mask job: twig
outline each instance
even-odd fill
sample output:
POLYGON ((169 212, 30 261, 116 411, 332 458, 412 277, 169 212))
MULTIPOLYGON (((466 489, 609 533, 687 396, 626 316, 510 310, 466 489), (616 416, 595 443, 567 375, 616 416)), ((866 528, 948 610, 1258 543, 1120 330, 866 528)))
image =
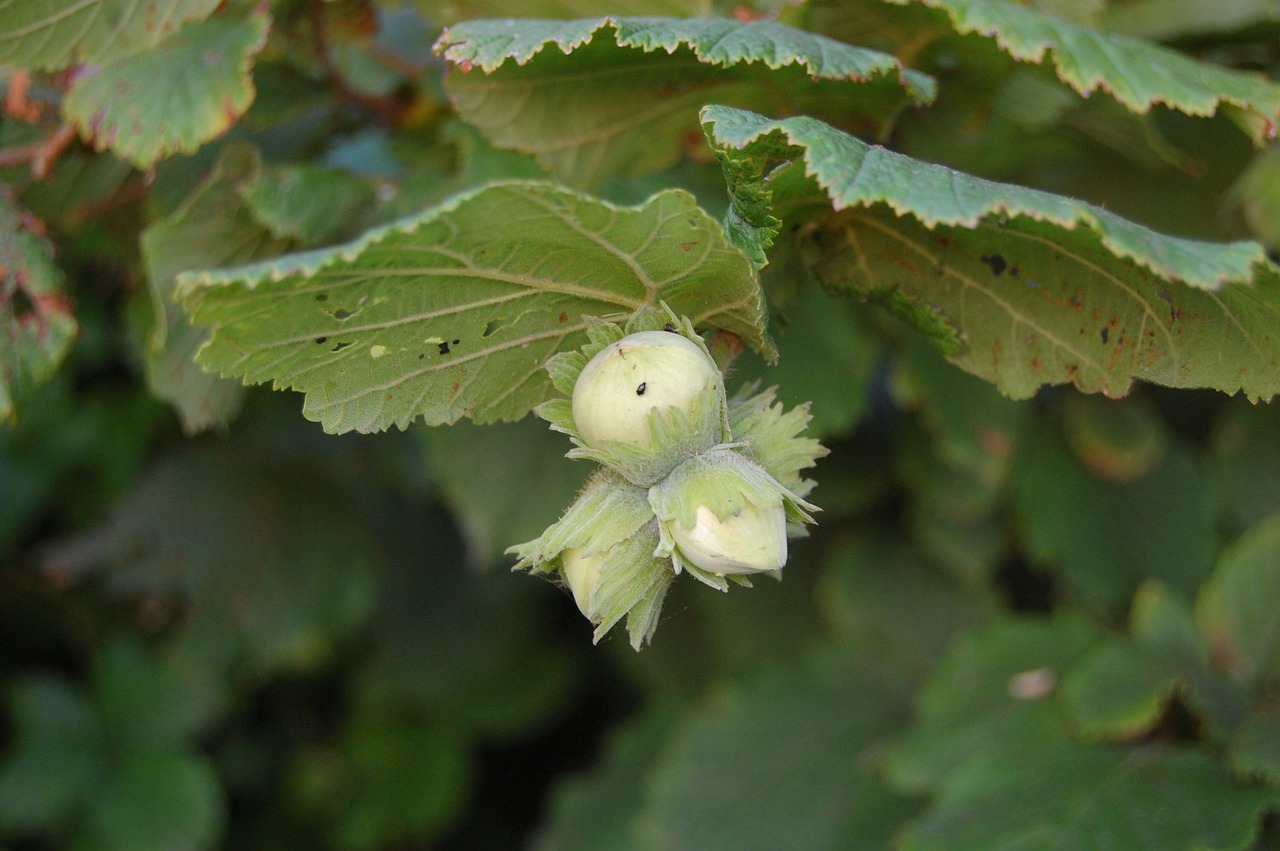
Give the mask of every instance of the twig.
POLYGON ((39 180, 46 176, 52 168, 58 158, 76 136, 76 130, 71 124, 64 124, 42 143, 36 156, 32 161, 31 169, 33 178, 39 180))
POLYGON ((30 88, 30 73, 25 70, 14 71, 9 79, 9 83, 4 103, 4 114, 33 125, 38 122, 41 116, 41 110, 39 106, 29 100, 28 95, 30 88))
POLYGON ((76 131, 73 126, 64 124, 43 140, 0 149, 0 168, 9 168, 29 163, 31 167, 32 175, 37 180, 47 175, 60 155, 75 137, 76 131))

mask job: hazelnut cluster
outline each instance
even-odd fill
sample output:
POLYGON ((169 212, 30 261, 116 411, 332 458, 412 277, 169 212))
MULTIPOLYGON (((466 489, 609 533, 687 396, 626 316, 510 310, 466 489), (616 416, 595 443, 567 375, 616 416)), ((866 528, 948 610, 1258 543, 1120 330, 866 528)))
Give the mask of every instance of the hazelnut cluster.
POLYGON ((559 354, 546 365, 555 385, 566 397, 544 403, 536 412, 574 442, 566 457, 588 459, 601 465, 563 516, 538 538, 508 550, 520 558, 515 569, 527 568, 564 582, 583 614, 594 624, 597 641, 625 616, 632 646, 637 649, 653 635, 664 596, 677 575, 685 572, 717 590, 727 590, 729 581, 750 586, 749 574, 768 573, 778 577, 787 560, 787 536, 799 536, 817 508, 803 499, 814 484, 799 475, 826 452, 814 439, 801 436, 809 420, 807 405, 785 412, 772 389, 727 397, 721 370, 689 320, 665 310, 639 313, 623 328, 603 320, 589 319, 589 343, 579 351, 559 354))

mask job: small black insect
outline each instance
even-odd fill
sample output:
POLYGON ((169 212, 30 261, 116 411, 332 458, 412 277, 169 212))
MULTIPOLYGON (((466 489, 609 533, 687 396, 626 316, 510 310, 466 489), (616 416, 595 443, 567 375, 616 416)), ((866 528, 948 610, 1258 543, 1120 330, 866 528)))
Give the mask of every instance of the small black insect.
POLYGON ((643 382, 637 387, 636 392, 636 396, 643 396, 646 390, 647 386, 647 382, 643 382))
POLYGON ((670 322, 666 322, 664 326, 663 330, 669 333, 677 333, 677 329, 675 324, 670 322))

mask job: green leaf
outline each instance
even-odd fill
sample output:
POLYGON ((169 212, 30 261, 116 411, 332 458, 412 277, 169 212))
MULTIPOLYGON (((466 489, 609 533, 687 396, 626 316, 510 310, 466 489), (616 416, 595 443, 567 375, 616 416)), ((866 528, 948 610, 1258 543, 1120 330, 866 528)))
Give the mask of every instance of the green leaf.
MULTIPOLYGON (((234 454, 205 449, 167 457, 150 469, 134 491, 116 504, 106 524, 80 537, 61 542, 47 552, 46 569, 71 578, 102 570, 116 594, 136 594, 190 606, 186 629, 199 632, 212 647, 223 641, 246 656, 255 671, 305 670, 327 660, 339 640, 364 621, 375 598, 373 550, 338 494, 313 469, 245 452, 234 454)), ((175 716, 167 724, 187 723, 175 716)))
POLYGON ((996 599, 983 591, 968 589, 935 572, 927 570, 919 557, 905 545, 871 539, 853 538, 839 545, 829 556, 819 577, 816 596, 820 609, 837 639, 873 653, 908 677, 922 679, 931 671, 956 635, 988 620, 996 610, 996 599))
POLYGON ((611 175, 631 176, 671 165, 697 129, 696 110, 709 101, 791 112, 815 112, 884 121, 908 104, 931 102, 934 92, 932 79, 905 68, 891 55, 844 44, 772 21, 741 22, 727 18, 629 18, 612 16, 571 22, 504 19, 467 22, 447 28, 435 47, 457 69, 446 78, 446 86, 459 117, 480 128, 496 145, 529 151, 560 180, 585 189, 595 187, 611 175))
POLYGON ((90 803, 89 825, 102 847, 127 848, 137 851, 170 851, 174 849, 210 847, 215 845, 225 819, 224 793, 216 772, 207 758, 184 750, 157 748, 124 751, 116 772, 96 792, 90 803))
POLYGON ((191 642, 175 645, 166 652, 149 651, 135 636, 125 635, 112 639, 102 648, 93 671, 94 694, 99 714, 113 741, 132 748, 170 744, 179 745, 206 731, 229 701, 213 654, 191 642))
POLYGON ((319 802, 328 817, 338 817, 333 834, 339 849, 378 849, 432 838, 453 822, 466 802, 471 770, 467 741, 457 731, 430 718, 403 717, 385 710, 363 709, 343 732, 341 750, 349 767, 347 800, 319 802))
POLYGON ((251 74, 253 56, 264 46, 270 19, 264 10, 239 19, 226 15, 188 26, 156 48, 76 78, 63 101, 63 114, 98 151, 108 150, 145 171, 170 153, 193 153, 206 142, 222 134, 248 109, 255 95, 251 74))
POLYGON ((819 219, 821 227, 809 238, 818 255, 814 271, 827 285, 880 300, 923 330, 962 368, 996 384, 1004 394, 1025 399, 1047 384, 1074 383, 1083 390, 1121 396, 1136 378, 1176 387, 1209 387, 1268 399, 1280 389, 1280 270, 1257 242, 1214 244, 1164 236, 1080 201, 1025 188, 985 181, 881 149, 806 117, 775 121, 731 108, 711 106, 703 110, 704 126, 725 167, 734 201, 726 225, 732 239, 760 264, 781 223, 773 209, 780 204, 812 212, 816 204, 842 212, 819 219), (797 165, 774 167, 786 159, 797 165))
POLYGON ((1275 604, 1280 598, 1280 513, 1254 527, 1223 552, 1212 575, 1202 588, 1196 602, 1196 620, 1209 645, 1214 663, 1240 681, 1280 675, 1280 607, 1275 604))
POLYGON ((23 203, 42 218, 62 229, 81 235, 94 224, 105 224, 101 213, 132 189, 130 182, 138 177, 128 164, 111 157, 102 157, 73 146, 60 156, 49 175, 23 189, 23 203))
POLYGON ((1280 20, 1280 9, 1273 0, 1220 0, 1210 5, 1197 0, 1125 0, 1125 2, 1113 3, 1103 12, 1099 25, 1104 29, 1155 40, 1166 40, 1179 37, 1233 32, 1255 24, 1280 20))
POLYGON ((101 728, 92 708, 80 692, 63 679, 49 675, 34 675, 9 683, 7 700, 16 732, 15 739, 0 766, 0 824, 6 832, 15 830, 56 829, 67 821, 83 798, 99 788, 108 767, 99 747, 101 728))
POLYGON ((480 423, 519 419, 553 392, 542 365, 555 354, 586 342, 584 315, 629 313, 662 300, 700 326, 726 328, 767 352, 762 297, 753 268, 686 192, 667 190, 637 208, 620 208, 543 183, 492 184, 333 249, 290 256, 268 264, 182 276, 180 284, 195 321, 213 330, 200 359, 204 366, 254 382, 268 381, 306 393, 304 416, 321 421, 329 432, 374 431, 424 418, 432 426, 470 417, 480 423))
POLYGON ((482 567, 497 559, 508 546, 538 537, 546 527, 555 522, 582 486, 591 466, 568 462, 563 455, 572 446, 564 435, 551 431, 541 420, 527 419, 518 423, 481 426, 460 422, 449 428, 421 431, 430 453, 429 463, 467 539, 471 563, 482 567))
POLYGON ((1062 686, 1062 697, 1070 723, 1085 737, 1118 740, 1134 739, 1150 731, 1162 717, 1170 700, 1184 684, 1183 676, 1173 662, 1127 640, 1116 639, 1103 644, 1078 663, 1065 677, 1062 686))
POLYGON ((1031 406, 1002 397, 992 386, 956 369, 937 357, 931 347, 924 345, 919 337, 913 335, 897 342, 890 390, 900 408, 917 411, 930 439, 930 451, 945 465, 970 475, 987 490, 994 491, 1004 482, 1021 443, 1022 433, 1031 414, 1031 406))
MULTIPOLYGON (((483 734, 509 736, 545 724, 548 717, 561 709, 576 681, 573 655, 553 633, 537 603, 574 607, 549 584, 512 576, 506 571, 478 574, 460 568, 456 556, 463 543, 444 533, 449 524, 419 517, 416 511, 401 523, 419 519, 418 526, 400 527, 394 546, 394 560, 383 581, 380 605, 372 621, 378 636, 377 649, 362 671, 368 678, 367 691, 386 704, 417 706, 483 734)), ((579 621, 580 639, 590 634, 590 625, 579 621)))
POLYGON ((1274 248, 1280 248, 1280 146, 1272 146, 1256 156, 1229 191, 1229 199, 1238 207, 1251 233, 1261 241, 1274 248))
POLYGON ((155 317, 146 347, 144 364, 150 391, 177 407, 185 431, 194 432, 227 424, 238 411, 245 392, 241 384, 202 370, 193 359, 208 338, 208 330, 193 326, 173 298, 177 274, 187 269, 243 263, 281 253, 290 243, 280 239, 255 217, 243 197, 246 186, 252 186, 261 170, 257 153, 248 147, 234 146, 225 149, 203 182, 178 210, 142 231, 141 244, 155 317))
POLYGON ((1167 851, 1171 849, 1244 849, 1258 832, 1263 814, 1280 802, 1274 790, 1236 785, 1225 776, 1217 760, 1188 747, 1149 745, 1133 749, 1121 746, 1093 746, 1058 736, 1045 738, 1020 751, 1002 750, 950 778, 928 813, 907 831, 900 847, 906 851, 988 851, 993 848, 1123 848, 1127 851, 1167 851))
POLYGON ((1256 406, 1236 402, 1229 407, 1215 428, 1207 461, 1209 483, 1215 502, 1229 532, 1234 536, 1264 520, 1280 506, 1280 406, 1256 406))
POLYGON ((1216 544, 1212 513, 1202 474, 1193 457, 1184 449, 1174 448, 1159 469, 1138 481, 1123 483, 1100 480, 1076 460, 1061 443, 1042 428, 1030 432, 1012 481, 1013 514, 1029 557, 1037 563, 1058 569, 1069 588, 1091 605, 1123 606, 1145 578, 1155 578, 1188 595, 1209 575, 1216 544))
MULTIPOLYGON (((1224 744, 1240 729, 1254 710, 1256 697, 1246 685, 1232 680, 1210 665, 1210 650, 1196 623, 1189 602, 1158 581, 1144 582, 1135 595, 1130 620, 1132 637, 1141 650, 1166 671, 1175 670, 1186 685, 1181 698, 1188 708, 1203 721, 1205 731, 1212 740, 1224 744)), ((1145 674, 1149 680, 1154 672, 1145 674)))
POLYGON ((1003 480, 985 481, 974 471, 946 463, 938 451, 938 443, 929 441, 923 430, 909 423, 899 430, 898 474, 911 495, 906 513, 913 542, 930 562, 943 568, 960 580, 970 583, 988 581, 1000 566, 1009 547, 1007 525, 1002 512, 1003 480))
POLYGON ((1212 116, 1225 107, 1259 145, 1276 135, 1276 123, 1280 118, 1280 87, 1260 76, 1251 76, 1192 59, 1177 52, 1136 38, 1102 32, 1003 0, 887 0, 900 5, 917 2, 946 13, 957 33, 974 33, 992 39, 1016 61, 1038 64, 1051 60, 1059 80, 1084 96, 1103 89, 1131 111, 1144 114, 1157 104, 1194 116, 1212 116))
POLYGON ((1157 580, 1147 580, 1135 592, 1130 615, 1131 634, 1137 643, 1168 660, 1177 662, 1186 667, 1201 667, 1207 664, 1209 657, 1208 648, 1199 632, 1188 600, 1157 580))
POLYGON ((954 644, 918 695, 916 724, 895 749, 888 764, 889 777, 904 791, 919 792, 934 789, 967 766, 994 753, 1018 753, 1062 727, 1060 707, 1055 697, 1061 678, 1099 642, 1096 629, 1076 617, 1064 616, 1051 620, 1010 617, 996 622, 954 644))
POLYGON ((683 17, 711 14, 712 0, 463 0, 451 3, 442 9, 432 0, 417 0, 421 4, 425 4, 434 16, 443 16, 451 21, 487 17, 543 18, 578 18, 609 13, 628 15, 665 15, 683 17))
POLYGON ((1008 548, 1008 534, 1001 503, 1012 462, 1016 455, 1031 407, 1002 397, 996 388, 947 364, 922 337, 910 333, 897 340, 895 361, 889 388, 900 408, 916 412, 919 420, 899 429, 898 474, 913 495, 907 509, 913 539, 925 555, 965 581, 988 579, 1001 563, 1008 548))
POLYGON ((609 735, 598 758, 588 771, 562 779, 553 789, 546 819, 536 832, 530 847, 534 851, 578 851, 583 848, 598 851, 640 851, 643 847, 635 833, 634 823, 642 808, 646 777, 660 757, 671 731, 688 708, 673 702, 658 702, 609 735))
POLYGON ((220 5, 221 0, 160 0, 143 4, 133 0, 4 0, 0 5, 0 64, 39 70, 58 70, 77 63, 103 64, 156 47, 185 22, 203 19, 220 5))
POLYGON ((708 702, 704 710, 692 716, 649 775, 649 793, 638 828, 648 847, 667 849, 829 849, 882 847, 914 808, 911 803, 884 790, 875 770, 875 748, 905 717, 907 693, 902 680, 862 655, 841 651, 827 651, 793 665, 775 669, 748 686, 708 702))
POLYGON ((735 363, 731 378, 744 385, 757 378, 767 386, 777 385, 780 400, 789 408, 809 402, 812 418, 807 431, 815 437, 837 436, 851 432, 869 409, 871 386, 881 353, 866 320, 866 308, 849 300, 828 298, 817 286, 804 287, 796 300, 780 311, 773 333, 777 340, 779 358, 775 365, 767 366, 756 359, 735 363))
POLYGON ((1238 775, 1245 778, 1260 778, 1273 786, 1280 786, 1280 714, 1273 702, 1269 705, 1263 704, 1237 729, 1227 746, 1227 761, 1232 770, 1238 775))
MULTIPOLYGON (((295 239, 307 247, 322 245, 349 234, 352 223, 371 208, 375 199, 374 191, 370 183, 343 170, 310 165, 277 167, 259 174, 243 188, 244 198, 255 219, 271 229, 277 236, 295 239)), ((219 265, 223 263, 193 263, 188 268, 219 265)))
POLYGON ((1139 481, 1157 471, 1167 457, 1171 435, 1160 413, 1150 401, 1141 395, 1131 396, 1121 402, 1100 397, 1071 394, 1063 400, 1063 431, 1066 442, 1075 456, 1094 477, 1104 480, 1123 483, 1139 481))
POLYGON ((62 273, 54 263, 52 246, 44 236, 42 223, 18 206, 9 192, 0 193, 0 424, 11 421, 33 390, 56 370, 69 348, 78 328, 70 303, 62 291, 62 273))

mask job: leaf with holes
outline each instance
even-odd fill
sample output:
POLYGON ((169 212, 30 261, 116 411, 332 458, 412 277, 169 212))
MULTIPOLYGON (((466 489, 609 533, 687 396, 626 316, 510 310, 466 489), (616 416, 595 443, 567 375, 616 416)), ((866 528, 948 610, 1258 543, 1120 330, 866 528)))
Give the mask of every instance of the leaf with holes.
POLYGON ((10 420, 28 395, 54 372, 67 352, 78 328, 70 304, 62 290, 63 275, 53 261, 51 245, 44 236, 42 223, 17 205, 8 192, 0 192, 0 424, 10 420))
POLYGON ((0 0, 0 64, 35 70, 57 70, 78 63, 103 64, 153 48, 185 23, 202 19, 218 8, 221 0, 168 0, 140 3, 135 0, 0 0))
POLYGON ((265 44, 270 19, 264 11, 237 19, 226 14, 185 28, 153 50, 121 60, 94 73, 86 73, 75 80, 63 101, 63 114, 98 151, 108 150, 144 170, 171 153, 194 153, 202 144, 224 133, 248 108, 255 97, 251 73, 253 57, 265 44))
POLYGON ((294 255, 261 265, 184 275, 179 283, 195 321, 212 329, 212 338, 199 357, 204 365, 223 373, 306 393, 304 413, 332 432, 381 430, 422 417, 433 426, 469 417, 480 423, 518 419, 553 393, 543 367, 548 357, 586 342, 584 315, 628 314, 662 300, 703 328, 721 328, 743 336, 753 346, 772 354, 764 332, 763 298, 753 267, 687 193, 672 189, 635 208, 620 208, 546 183, 494 183, 335 248, 294 255))
POLYGON ((1158 104, 1194 116, 1209 116, 1225 111, 1259 145, 1276 135, 1276 125, 1280 117, 1280 87, 1260 76, 1252 76, 1193 59, 1175 51, 1139 39, 1095 30, 1021 5, 1000 0, 886 0, 901 5, 920 3, 947 14, 952 27, 961 34, 975 33, 995 40, 1002 50, 1017 61, 1038 64, 1051 61, 1060 80, 1085 97, 1101 88, 1134 113, 1145 113, 1158 104))
POLYGON ((673 164, 690 135, 697 137, 697 109, 708 102, 729 103, 792 113, 818 114, 867 129, 882 128, 903 106, 931 102, 934 92, 933 79, 905 68, 891 55, 845 44, 772 21, 741 22, 725 18, 682 19, 609 17, 571 21, 481 20, 449 27, 435 47, 455 68, 445 82, 459 116, 480 128, 496 145, 531 152, 562 181, 581 187, 593 187, 614 174, 629 176, 673 164))
POLYGON ((879 300, 929 335, 958 366, 995 384, 1008 396, 1026 399, 1044 385, 1072 383, 1084 391, 1122 397, 1136 378, 1173 387, 1205 387, 1267 399, 1280 390, 1280 269, 1257 242, 1209 243, 1162 235, 1086 203, 1040 191, 984 180, 870 145, 808 117, 774 121, 738 109, 714 106, 703 109, 704 127, 723 162, 733 198, 726 224, 730 237, 760 264, 783 224, 774 210, 800 210, 813 224, 804 232, 814 273, 830 287, 879 300))

